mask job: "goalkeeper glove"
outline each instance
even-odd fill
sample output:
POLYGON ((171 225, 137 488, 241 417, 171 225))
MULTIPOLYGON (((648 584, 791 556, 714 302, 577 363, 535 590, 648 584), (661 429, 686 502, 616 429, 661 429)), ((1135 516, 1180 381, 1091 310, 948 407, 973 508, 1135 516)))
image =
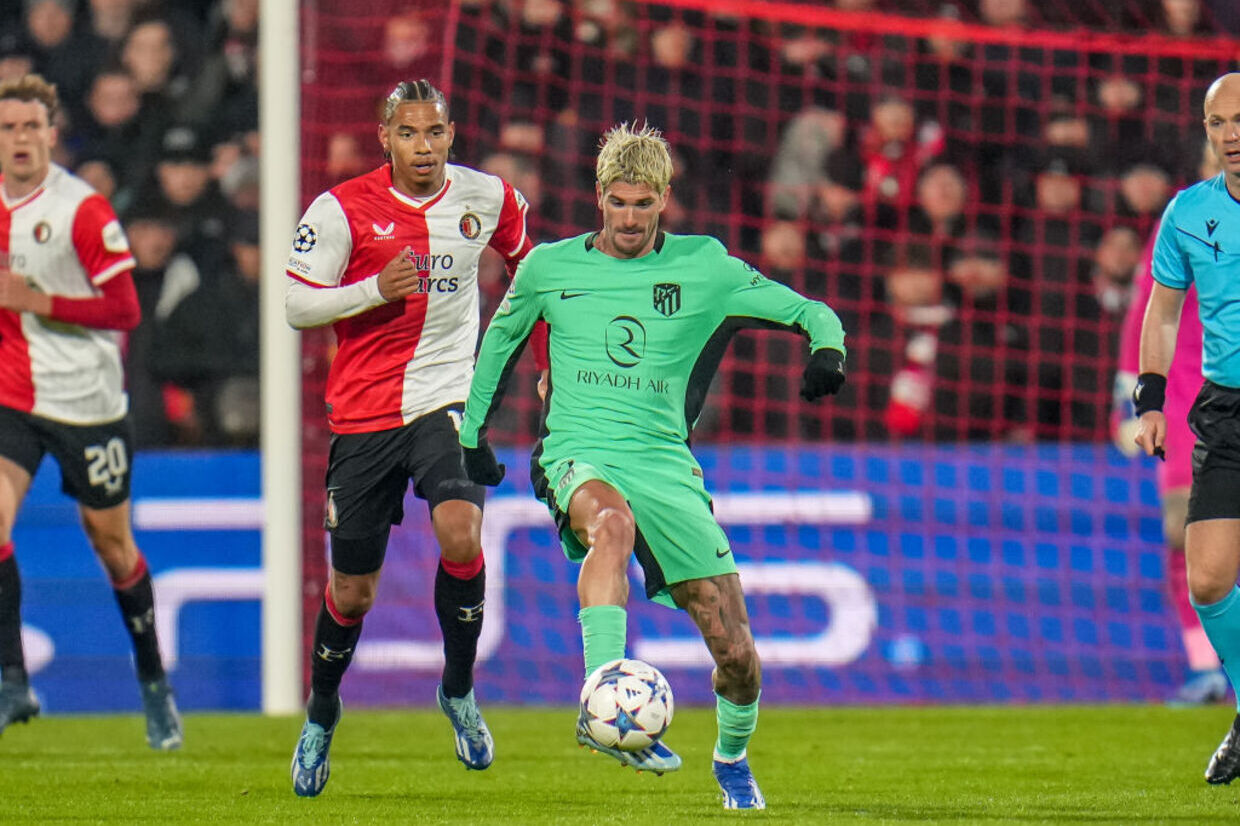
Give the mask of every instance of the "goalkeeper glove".
POLYGON ((1133 395, 1137 382, 1137 374, 1129 372, 1121 371, 1116 374, 1113 385, 1111 420, 1114 443, 1121 453, 1130 457, 1135 456, 1140 451, 1134 440, 1139 426, 1139 419, 1136 414, 1133 395))
POLYGON ((465 469, 469 479, 475 483, 492 487, 498 485, 505 476, 505 465, 498 463, 495 454, 485 437, 480 437, 476 448, 463 447, 465 469))
POLYGON ((813 352, 804 371, 800 394, 805 401, 813 401, 825 395, 835 395, 845 383, 844 362, 844 355, 841 351, 830 348, 823 348, 813 352))

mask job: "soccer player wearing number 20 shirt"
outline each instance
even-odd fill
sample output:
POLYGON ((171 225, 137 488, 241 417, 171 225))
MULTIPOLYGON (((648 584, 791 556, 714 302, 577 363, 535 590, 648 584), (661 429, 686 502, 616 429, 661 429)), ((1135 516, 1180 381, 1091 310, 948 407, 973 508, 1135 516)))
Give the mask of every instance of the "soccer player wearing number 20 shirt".
POLYGON ((444 638, 445 665, 437 702, 453 724, 457 757, 470 769, 487 769, 493 758, 493 741, 475 701, 472 673, 483 616, 485 576, 480 536, 484 489, 467 478, 456 433, 472 371, 479 321, 477 270, 480 255, 488 245, 505 257, 511 271, 532 245, 526 233, 526 200, 502 179, 447 162, 455 131, 444 95, 426 80, 399 83, 386 100, 377 137, 389 162, 320 195, 307 210, 296 232, 288 265, 287 318, 296 329, 333 324, 338 344, 326 388, 327 415, 332 434, 326 485, 326 526, 331 538, 331 573, 317 620, 312 652, 312 688, 292 767, 293 790, 302 797, 319 795, 329 778, 328 752, 340 713, 339 686, 361 633, 362 619, 373 603, 391 526, 402 522, 404 495, 412 479, 414 493, 427 502, 441 555, 434 586, 434 605, 444 638))
MULTIPOLYGON (((811 352, 801 391, 806 401, 837 392, 843 383, 844 332, 834 311, 762 276, 707 236, 676 236, 658 229, 659 217, 667 202, 672 165, 667 144, 656 129, 619 126, 606 135, 596 165, 596 193, 604 222, 602 231, 536 247, 522 262, 511 287, 484 336, 460 434, 471 479, 496 485, 503 473, 486 441, 487 420, 498 406, 509 369, 538 319, 548 322, 550 367, 545 402, 545 428, 531 467, 536 492, 555 516, 566 556, 581 563, 578 584, 586 673, 625 655, 628 561, 635 554, 643 568, 648 598, 686 610, 700 630, 713 659, 718 725, 714 769, 727 808, 764 808, 764 800, 746 760, 746 748, 757 721, 760 670, 734 559, 726 536, 713 518, 701 468, 688 448, 688 438, 726 344, 735 330, 750 326, 794 331, 808 338, 811 352)), ((663 743, 632 753, 604 747, 579 726, 577 741, 640 770, 663 772, 677 770, 682 760, 663 743)))
POLYGON ((121 334, 137 325, 140 312, 130 271, 136 266, 124 234, 109 203, 86 184, 49 160, 57 135, 55 119, 60 103, 54 86, 35 74, 0 83, 0 556, 0 730, 39 714, 39 702, 29 686, 20 633, 20 582, 11 532, 21 503, 44 456, 50 453, 59 464, 63 491, 77 501, 85 534, 108 574, 133 645, 150 747, 163 750, 180 747, 183 739, 181 721, 164 670, 156 633, 152 583, 145 559, 135 543, 130 518, 131 427, 120 359, 121 334))

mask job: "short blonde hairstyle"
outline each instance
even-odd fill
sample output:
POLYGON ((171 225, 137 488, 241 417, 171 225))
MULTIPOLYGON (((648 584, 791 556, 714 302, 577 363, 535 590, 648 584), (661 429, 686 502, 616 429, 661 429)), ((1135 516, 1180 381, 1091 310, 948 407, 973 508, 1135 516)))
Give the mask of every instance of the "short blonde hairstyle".
POLYGON ((601 141, 596 166, 596 179, 603 191, 617 181, 633 184, 646 184, 658 194, 662 194, 666 189, 674 172, 668 144, 660 131, 647 124, 637 129, 635 124, 623 123, 606 132, 601 141))

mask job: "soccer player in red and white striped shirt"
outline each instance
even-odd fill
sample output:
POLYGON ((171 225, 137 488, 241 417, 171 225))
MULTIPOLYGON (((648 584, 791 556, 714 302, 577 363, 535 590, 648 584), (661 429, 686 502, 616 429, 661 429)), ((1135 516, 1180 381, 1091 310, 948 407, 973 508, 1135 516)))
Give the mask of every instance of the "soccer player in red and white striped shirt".
POLYGON ((130 272, 135 265, 126 238, 109 203, 85 183, 49 160, 58 133, 53 123, 59 105, 55 87, 36 74, 0 83, 0 728, 38 715, 39 705, 29 685, 20 636, 20 582, 11 535, 17 513, 42 458, 50 452, 60 466, 63 491, 77 500, 86 536, 107 571, 133 644, 151 747, 161 749, 178 748, 182 741, 181 723, 163 667, 156 635, 151 577, 132 533, 129 504, 132 431, 120 357, 120 336, 139 322, 139 307, 130 272))
POLYGON ((447 161, 455 132, 445 96, 427 80, 399 83, 387 98, 377 136, 388 162, 321 194, 306 211, 296 231, 288 264, 287 318, 298 329, 333 324, 338 344, 325 391, 332 438, 327 478, 326 527, 331 537, 331 574, 316 625, 312 654, 312 688, 292 767, 293 790, 302 797, 320 794, 329 776, 328 752, 340 709, 338 689, 360 636, 362 619, 373 604, 391 526, 402 522, 404 493, 412 480, 415 494, 427 502, 441 555, 434 588, 435 609, 444 636, 445 666, 437 700, 455 729, 457 757, 470 769, 487 769, 493 757, 493 741, 474 700, 473 668, 483 615, 485 572, 480 541, 483 489, 466 477, 456 432, 472 375, 479 322, 478 259, 488 245, 504 257, 511 273, 532 245, 526 231, 526 200, 505 180, 447 161))

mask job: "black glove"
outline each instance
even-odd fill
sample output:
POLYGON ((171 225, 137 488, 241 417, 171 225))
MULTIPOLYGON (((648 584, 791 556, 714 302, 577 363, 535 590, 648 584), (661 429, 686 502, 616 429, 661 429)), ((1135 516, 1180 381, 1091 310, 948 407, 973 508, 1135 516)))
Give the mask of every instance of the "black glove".
POLYGON ((844 363, 844 354, 837 349, 823 348, 813 352, 804 371, 800 394, 805 401, 813 401, 825 395, 833 395, 839 392, 845 382, 844 363))
POLYGON ((476 448, 463 447, 465 469, 469 479, 475 483, 488 486, 497 486, 505 476, 505 465, 499 464, 491 447, 485 438, 480 438, 476 448))

